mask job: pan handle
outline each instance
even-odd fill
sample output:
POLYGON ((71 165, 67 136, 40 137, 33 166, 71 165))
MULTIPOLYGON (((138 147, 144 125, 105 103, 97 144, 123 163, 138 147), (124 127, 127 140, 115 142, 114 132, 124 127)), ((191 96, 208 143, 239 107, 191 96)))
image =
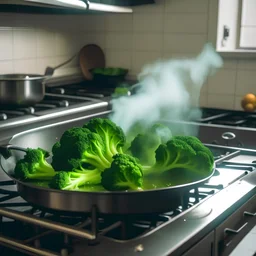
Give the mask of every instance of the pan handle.
POLYGON ((0 148, 0 154, 6 159, 7 159, 12 155, 10 150, 19 150, 17 151, 27 152, 27 149, 20 147, 9 144, 5 144, 7 145, 1 145, 0 148))

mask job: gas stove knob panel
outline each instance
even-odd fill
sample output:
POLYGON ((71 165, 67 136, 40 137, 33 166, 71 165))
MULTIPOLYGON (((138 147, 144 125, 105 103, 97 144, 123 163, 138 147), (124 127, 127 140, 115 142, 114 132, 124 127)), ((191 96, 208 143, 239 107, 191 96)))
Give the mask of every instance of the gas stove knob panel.
POLYGON ((226 146, 229 146, 232 140, 233 140, 237 137, 236 136, 233 132, 224 132, 221 136, 224 141, 226 141, 226 146))

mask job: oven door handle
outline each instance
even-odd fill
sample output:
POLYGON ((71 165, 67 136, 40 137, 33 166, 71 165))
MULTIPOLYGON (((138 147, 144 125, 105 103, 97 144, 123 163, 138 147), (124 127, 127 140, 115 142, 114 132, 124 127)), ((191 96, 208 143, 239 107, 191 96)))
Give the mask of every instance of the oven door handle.
POLYGON ((239 229, 236 229, 238 230, 232 229, 227 228, 223 231, 228 234, 228 233, 233 234, 239 234, 239 232, 241 232, 248 224, 248 222, 244 223, 239 229))
POLYGON ((226 235, 225 239, 220 241, 219 244, 218 255, 223 256, 229 256, 230 254, 244 238, 252 229, 255 225, 256 223, 255 218, 250 218, 250 220, 242 225, 241 227, 236 230, 234 229, 230 229, 228 228, 224 229, 224 231, 226 235))
POLYGON ((245 211, 244 214, 244 216, 255 217, 256 216, 256 212, 254 213, 249 212, 245 211))

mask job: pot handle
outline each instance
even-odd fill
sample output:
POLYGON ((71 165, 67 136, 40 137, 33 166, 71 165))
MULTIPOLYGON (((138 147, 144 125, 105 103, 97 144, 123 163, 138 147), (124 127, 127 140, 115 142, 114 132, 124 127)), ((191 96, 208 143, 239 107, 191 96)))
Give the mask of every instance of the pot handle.
POLYGON ((12 155, 10 150, 16 150, 24 152, 27 152, 27 149, 21 147, 15 146, 11 144, 7 144, 5 145, 1 145, 0 148, 0 154, 6 159, 8 159, 12 155))

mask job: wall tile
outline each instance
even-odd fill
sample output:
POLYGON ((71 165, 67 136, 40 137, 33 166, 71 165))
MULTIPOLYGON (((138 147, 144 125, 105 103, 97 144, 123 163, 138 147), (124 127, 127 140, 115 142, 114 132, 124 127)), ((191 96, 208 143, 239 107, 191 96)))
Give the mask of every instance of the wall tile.
POLYGON ((238 61, 233 59, 223 59, 223 67, 221 68, 226 69, 232 69, 236 70, 238 63, 238 61))
POLYGON ((199 106, 202 107, 207 107, 208 101, 208 97, 206 93, 201 93, 200 95, 199 102, 199 106))
POLYGON ((232 95, 213 94, 208 94, 208 101, 207 106, 210 107, 215 108, 232 109, 234 108, 234 96, 232 95))
POLYGON ((237 73, 237 77, 235 94, 238 95, 243 95, 247 93, 254 93, 256 94, 255 84, 256 78, 256 72, 252 70, 238 70, 237 73))
POLYGON ((7 29, 1 28, 0 26, 0 60, 5 60, 12 59, 13 57, 13 33, 11 28, 7 29))
POLYGON ((55 55, 56 51, 57 44, 56 43, 56 33, 52 31, 49 31, 40 29, 36 31, 36 53, 37 57, 50 57, 55 55))
POLYGON ((211 93, 227 94, 231 95, 234 94, 235 89, 236 77, 236 71, 232 70, 219 70, 214 76, 209 78, 208 81, 208 92, 211 93))
POLYGON ((165 5, 165 10, 166 12, 177 13, 206 13, 208 9, 208 4, 209 0, 192 0, 194 1, 188 0, 166 0, 165 5))
POLYGON ((133 48, 134 50, 149 51, 162 51, 163 39, 162 34, 154 33, 134 33, 133 38, 133 48))
POLYGON ((129 14, 107 14, 105 18, 105 30, 108 31, 122 31, 120 32, 132 31, 133 27, 133 16, 129 14))
POLYGON ((106 50, 106 66, 111 67, 117 67, 126 68, 130 70, 131 70, 131 55, 129 51, 118 51, 106 50))
MULTIPOLYGON (((66 61, 72 57, 71 53, 70 55, 66 55, 60 56, 55 57, 55 61, 56 65, 58 65, 66 61)), ((60 67, 63 68, 78 67, 79 65, 79 61, 77 56, 76 58, 75 58, 70 62, 65 65, 66 66, 60 67)), ((56 72, 59 70, 54 71, 56 72)))
POLYGON ((0 74, 6 74, 13 73, 14 71, 13 65, 13 61, 9 60, 4 60, 6 61, 0 61, 0 74))
POLYGON ((204 45, 206 42, 206 35, 202 35, 198 34, 197 35, 179 34, 164 34, 164 51, 171 51, 177 53, 199 53, 202 49, 204 45))
POLYGON ((184 33, 188 34, 205 33, 206 35, 207 29, 207 14, 201 13, 193 14, 179 14, 167 13, 165 14, 164 23, 164 32, 171 33, 184 33))
POLYGON ((56 34, 56 54, 54 55, 72 55, 78 52, 80 48, 81 45, 80 42, 81 35, 73 32, 67 32, 61 31, 56 34))
POLYGON ((236 96, 235 99, 235 104, 234 109, 237 110, 243 110, 242 106, 241 108, 241 103, 242 97, 236 96))
POLYGON ((36 73, 43 74, 44 74, 45 70, 47 66, 55 67, 57 63, 56 64, 56 60, 55 57, 45 57, 43 58, 37 58, 36 61, 36 73))
POLYGON ((238 60, 237 68, 240 70, 256 70, 256 61, 254 60, 238 60))
POLYGON ((123 50, 127 50, 132 49, 132 34, 118 33, 107 33, 106 36, 106 44, 105 48, 108 49, 115 49, 119 50, 121 49, 123 50))
POLYGON ((34 29, 24 29, 20 28, 22 29, 14 29, 13 32, 13 58, 16 59, 22 59, 35 58, 36 56, 36 33, 34 29))
POLYGON ((82 32, 79 37, 80 37, 78 41, 79 43, 79 48, 81 48, 86 45, 89 44, 96 44, 103 49, 106 45, 106 38, 105 33, 97 32, 82 32))
MULTIPOLYGON (((75 16, 75 20, 78 20, 76 27, 75 26, 74 30, 79 31, 91 31, 95 32, 104 31, 105 29, 105 15, 103 14, 95 14, 93 15, 87 15, 75 16)), ((71 18, 71 20, 70 24, 73 24, 74 20, 74 18, 71 18)))
POLYGON ((154 62, 160 59, 161 59, 161 52, 144 52, 135 51, 132 55, 132 73, 135 74, 139 73, 144 65, 154 62))
POLYGON ((37 73, 36 60, 37 59, 23 59, 21 60, 15 60, 13 61, 14 67, 14 72, 17 73, 37 73))
POLYGON ((159 13, 154 14, 154 16, 152 19, 152 14, 136 13, 133 16, 133 31, 138 32, 142 31, 143 32, 159 32, 163 31, 163 14, 159 13))

